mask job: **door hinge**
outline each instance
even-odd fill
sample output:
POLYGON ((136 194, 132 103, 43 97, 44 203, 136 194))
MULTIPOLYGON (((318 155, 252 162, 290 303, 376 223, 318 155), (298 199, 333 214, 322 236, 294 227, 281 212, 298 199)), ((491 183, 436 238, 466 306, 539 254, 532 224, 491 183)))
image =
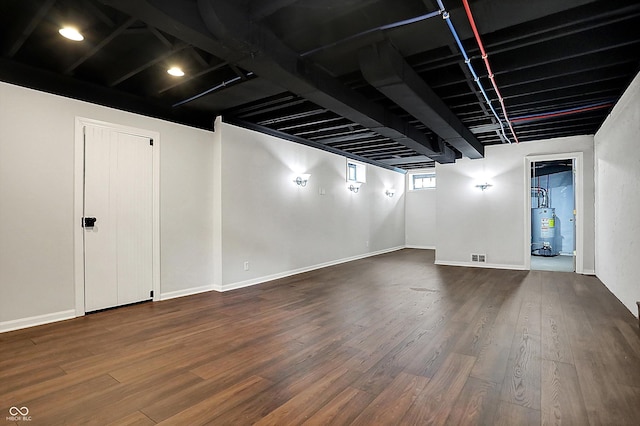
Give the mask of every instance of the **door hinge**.
POLYGON ((153 139, 150 139, 150 146, 153 146, 154 144, 154 143, 153 139))
POLYGON ((154 295, 154 291, 152 289, 150 292, 150 296, 152 299, 154 295))

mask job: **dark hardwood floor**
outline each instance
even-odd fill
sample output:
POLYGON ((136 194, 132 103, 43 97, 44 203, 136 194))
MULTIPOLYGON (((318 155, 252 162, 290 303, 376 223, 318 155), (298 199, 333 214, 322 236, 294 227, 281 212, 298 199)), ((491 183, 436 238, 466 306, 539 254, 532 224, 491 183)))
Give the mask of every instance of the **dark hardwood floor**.
POLYGON ((560 272, 514 271, 434 266, 433 251, 403 250, 222 294, 213 292, 160 302, 129 306, 63 322, 0 334, 0 421, 9 416, 10 407, 28 407, 31 425, 149 425, 153 424, 186 425, 304 424, 409 425, 444 424, 518 425, 523 424, 640 425, 640 334, 635 317, 594 277, 560 272))

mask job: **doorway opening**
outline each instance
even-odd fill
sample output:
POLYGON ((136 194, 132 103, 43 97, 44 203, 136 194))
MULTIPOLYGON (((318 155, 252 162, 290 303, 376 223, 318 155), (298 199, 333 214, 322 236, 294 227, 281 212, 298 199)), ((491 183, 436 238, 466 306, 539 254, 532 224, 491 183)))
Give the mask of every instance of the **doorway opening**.
POLYGON ((530 185, 531 199, 530 270, 538 270, 576 272, 576 194, 575 187, 576 167, 575 160, 571 158, 531 162, 531 181, 530 185))

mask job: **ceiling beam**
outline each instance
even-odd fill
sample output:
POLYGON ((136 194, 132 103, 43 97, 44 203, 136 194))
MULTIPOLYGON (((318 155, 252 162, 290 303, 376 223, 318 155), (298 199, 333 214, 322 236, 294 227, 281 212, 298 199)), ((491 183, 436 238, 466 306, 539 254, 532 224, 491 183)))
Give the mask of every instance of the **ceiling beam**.
POLYGON ((199 0, 200 11, 203 19, 209 30, 231 50, 245 53, 243 60, 236 63, 243 68, 251 70, 260 76, 275 82, 286 89, 375 132, 391 139, 419 153, 443 162, 454 162, 454 154, 449 148, 436 144, 421 131, 383 106, 373 103, 362 95, 350 89, 310 61, 304 61, 269 30, 250 21, 236 6, 234 2, 215 0, 199 0))
POLYGON ((484 154, 484 147, 457 117, 409 65, 395 48, 388 43, 384 42, 361 50, 359 55, 361 70, 366 80, 373 86, 417 119, 445 141, 470 159, 482 158, 484 154))
POLYGON ((204 23, 200 15, 196 1, 156 0, 98 0, 102 3, 129 15, 136 17, 147 24, 161 31, 213 55, 232 63, 238 60, 244 53, 231 50, 214 38, 204 23))
POLYGON ((249 13, 251 20, 255 21, 259 21, 273 14, 279 10, 285 7, 295 4, 299 0, 271 0, 267 1, 252 1, 249 9, 249 13))
POLYGON ((223 122, 259 132, 262 133, 308 146, 349 158, 365 163, 402 173, 406 173, 405 171, 390 165, 346 152, 321 143, 298 137, 269 128, 232 117, 222 117, 223 122))
POLYGON ((42 4, 24 29, 21 34, 8 51, 7 53, 7 57, 11 58, 18 52, 24 43, 31 34, 42 20, 48 12, 55 2, 55 0, 48 0, 42 3, 42 4))
POLYGON ((379 160, 380 162, 391 165, 401 166, 405 164, 428 162, 432 160, 425 156, 413 156, 411 157, 404 157, 387 159, 383 160, 379 160))
POLYGON ((105 46, 122 33, 132 25, 138 19, 132 17, 127 20, 118 27, 91 49, 84 54, 84 55, 71 65, 64 71, 64 74, 69 75, 79 66, 94 55, 105 46))
POLYGON ((116 86, 150 67, 162 61, 180 51, 185 49, 189 47, 188 45, 178 42, 171 50, 166 52, 163 54, 152 59, 119 77, 109 82, 108 85, 111 87, 116 86))

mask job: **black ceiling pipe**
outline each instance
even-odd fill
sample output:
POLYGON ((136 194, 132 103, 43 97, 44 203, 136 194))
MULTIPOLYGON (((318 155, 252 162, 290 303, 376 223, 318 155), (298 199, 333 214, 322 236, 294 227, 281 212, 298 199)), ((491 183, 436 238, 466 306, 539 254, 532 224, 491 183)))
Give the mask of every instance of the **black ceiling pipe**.
POLYGON ((393 46, 386 41, 363 49, 359 52, 360 67, 363 75, 368 82, 386 96, 416 118, 446 142, 468 157, 474 159, 484 157, 484 147, 469 130, 410 66, 393 46))

